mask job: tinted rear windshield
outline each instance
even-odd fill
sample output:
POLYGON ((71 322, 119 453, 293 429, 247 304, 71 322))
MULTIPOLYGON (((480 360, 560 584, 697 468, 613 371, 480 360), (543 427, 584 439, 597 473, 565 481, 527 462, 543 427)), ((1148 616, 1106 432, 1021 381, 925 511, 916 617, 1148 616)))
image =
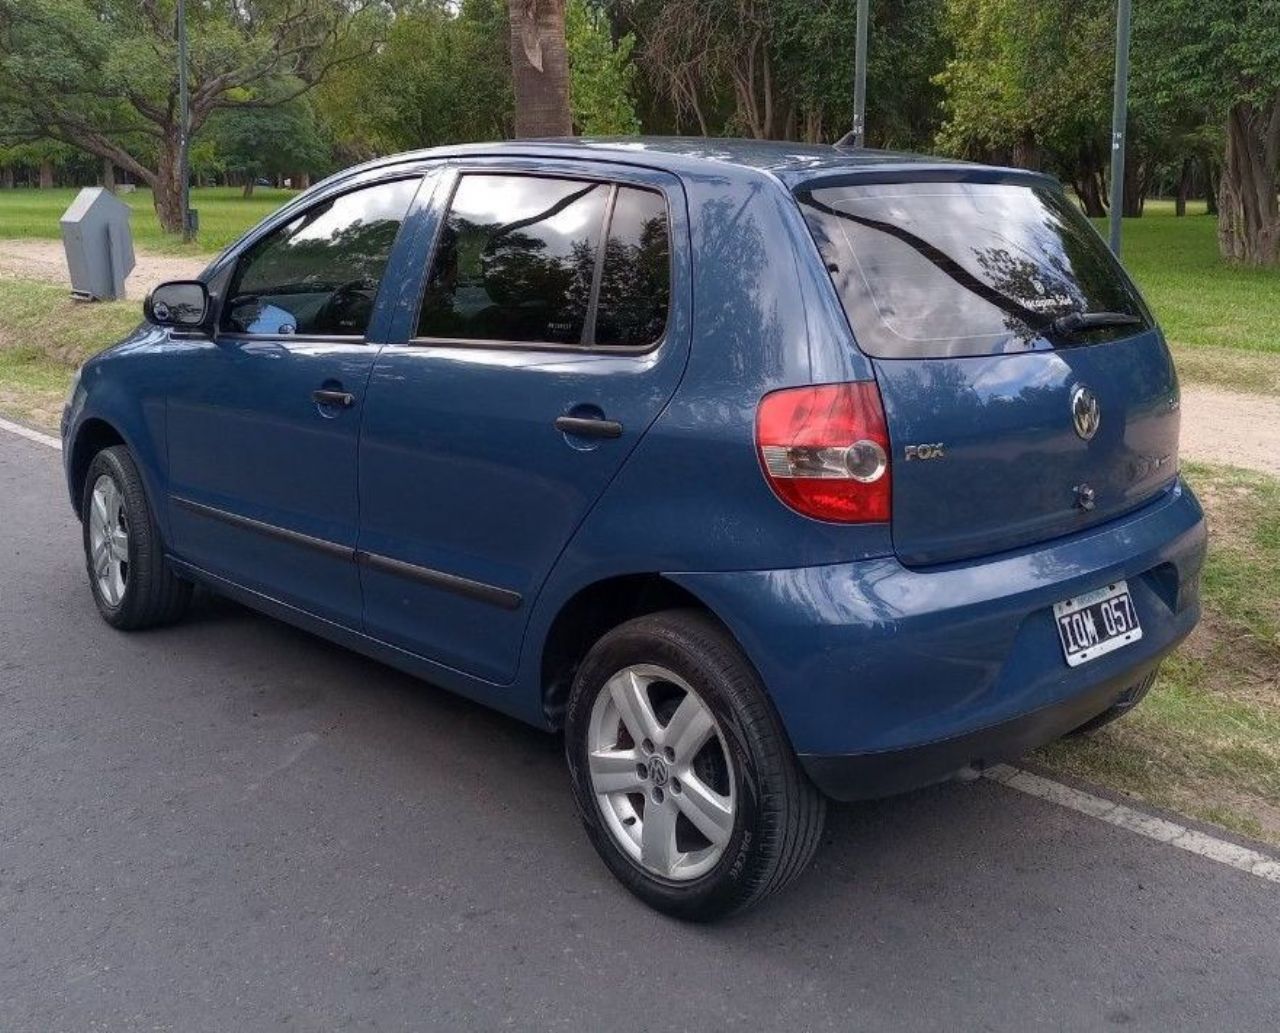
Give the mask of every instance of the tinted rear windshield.
POLYGON ((849 185, 797 190, 797 196, 861 348, 877 358, 915 358, 991 354, 1097 342, 1131 334, 1150 325, 1150 317, 1135 289, 1097 233, 1067 197, 1052 188, 1013 183, 922 182, 849 185), (1096 329, 1067 339, 1047 329, 1055 318, 1075 311, 1127 313, 1142 320, 1142 325, 1096 329))

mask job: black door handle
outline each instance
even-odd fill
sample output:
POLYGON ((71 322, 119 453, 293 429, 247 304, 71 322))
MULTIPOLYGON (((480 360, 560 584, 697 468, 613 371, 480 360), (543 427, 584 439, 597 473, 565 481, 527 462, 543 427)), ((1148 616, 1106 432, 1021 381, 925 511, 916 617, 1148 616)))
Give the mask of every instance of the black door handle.
POLYGON ((564 433, 584 437, 613 438, 620 437, 624 429, 620 422, 601 418, 566 416, 560 416, 555 421, 555 427, 564 433))
POLYGON ((355 404, 355 396, 350 393, 338 390, 318 389, 312 393, 313 401, 322 406, 349 408, 355 404))

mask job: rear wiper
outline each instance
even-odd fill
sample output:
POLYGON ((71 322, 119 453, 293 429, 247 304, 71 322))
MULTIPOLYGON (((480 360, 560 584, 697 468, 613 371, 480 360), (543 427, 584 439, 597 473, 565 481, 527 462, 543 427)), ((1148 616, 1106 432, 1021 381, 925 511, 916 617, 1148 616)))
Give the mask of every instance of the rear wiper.
POLYGON ((1100 328, 1141 325, 1144 321, 1139 317, 1128 313, 1103 311, 1091 312, 1076 311, 1055 318, 1046 327, 1052 333, 1063 336, 1070 336, 1085 331, 1100 328))

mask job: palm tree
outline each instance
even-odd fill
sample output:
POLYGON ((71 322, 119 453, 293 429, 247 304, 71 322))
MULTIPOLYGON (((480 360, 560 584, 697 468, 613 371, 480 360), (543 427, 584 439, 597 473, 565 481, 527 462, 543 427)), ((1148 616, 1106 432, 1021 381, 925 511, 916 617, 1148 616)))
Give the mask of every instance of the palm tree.
POLYGON ((508 0, 511 57, 515 98, 515 136, 520 137, 569 136, 573 133, 569 102, 569 78, 565 23, 565 0, 508 0))

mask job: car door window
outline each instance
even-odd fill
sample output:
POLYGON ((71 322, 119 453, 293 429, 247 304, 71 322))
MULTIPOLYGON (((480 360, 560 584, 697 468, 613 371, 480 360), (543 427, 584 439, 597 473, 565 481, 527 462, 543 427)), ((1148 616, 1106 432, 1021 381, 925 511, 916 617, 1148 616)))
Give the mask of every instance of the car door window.
POLYGON ((229 333, 279 335, 364 336, 393 243, 420 181, 415 178, 375 184, 325 200, 253 244, 239 260, 230 284, 221 322, 222 330, 229 333))
POLYGON ((582 344, 589 307, 610 184, 598 182, 518 175, 467 174, 460 178, 441 232, 419 317, 418 337, 464 340, 564 344, 582 344))
POLYGON ((670 249, 666 203, 662 193, 623 186, 618 188, 611 214, 595 317, 594 342, 595 346, 640 348, 652 345, 661 337, 666 323, 670 292, 670 249))

